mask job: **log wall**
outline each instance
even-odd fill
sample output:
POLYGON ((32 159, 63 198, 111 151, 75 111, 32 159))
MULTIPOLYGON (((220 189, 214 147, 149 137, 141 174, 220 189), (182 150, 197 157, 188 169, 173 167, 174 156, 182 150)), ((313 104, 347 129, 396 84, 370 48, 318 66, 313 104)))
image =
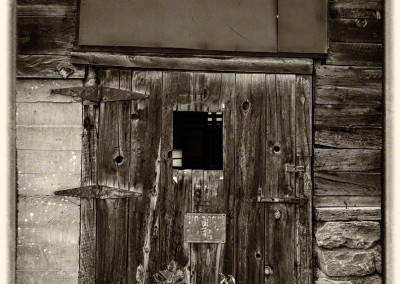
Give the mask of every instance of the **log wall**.
POLYGON ((316 222, 314 226, 316 263, 315 274, 316 283, 381 283, 382 272, 380 239, 382 179, 382 134, 383 112, 382 72, 383 58, 382 46, 383 40, 383 27, 382 0, 329 0, 329 51, 327 61, 315 65, 314 92, 314 217, 316 222))
MULTIPOLYGON (((382 0, 329 0, 329 51, 327 59, 315 63, 314 78, 314 226, 316 265, 315 283, 381 283, 380 243, 382 174, 382 120, 383 107, 382 76, 383 54, 382 50, 383 32, 383 17, 382 0)), ((82 86, 86 68, 70 63, 70 54, 75 34, 76 0, 18 0, 17 5, 17 63, 16 67, 17 137, 18 209, 17 283, 77 283, 79 264, 79 199, 55 197, 53 191, 79 186, 81 182, 80 172, 82 112, 81 105, 67 97, 50 95, 50 89, 67 87, 82 86)))

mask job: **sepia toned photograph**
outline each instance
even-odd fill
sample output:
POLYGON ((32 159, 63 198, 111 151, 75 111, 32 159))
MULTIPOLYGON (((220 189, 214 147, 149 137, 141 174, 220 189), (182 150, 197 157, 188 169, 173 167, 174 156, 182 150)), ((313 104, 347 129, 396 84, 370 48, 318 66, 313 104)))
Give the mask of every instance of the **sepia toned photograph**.
POLYGON ((387 107, 386 78, 388 56, 385 36, 386 0, 18 0, 12 3, 10 42, 16 56, 11 56, 10 133, 9 248, 8 283, 31 284, 397 284, 386 275, 392 240, 386 232, 386 221, 395 221, 387 209, 395 203, 384 203, 390 194, 388 178, 397 174, 386 166, 393 160, 384 157, 391 152, 387 107))

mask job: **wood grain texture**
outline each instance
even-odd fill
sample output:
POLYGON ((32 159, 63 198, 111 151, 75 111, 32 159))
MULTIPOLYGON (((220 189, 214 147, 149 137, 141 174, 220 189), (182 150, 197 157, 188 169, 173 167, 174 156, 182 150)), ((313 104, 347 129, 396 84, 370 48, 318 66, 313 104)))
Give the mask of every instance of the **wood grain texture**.
MULTIPOLYGON (((197 213, 222 213, 226 214, 227 210, 227 196, 223 186, 223 171, 213 170, 193 170, 194 177, 193 179, 192 194, 196 206, 192 206, 192 212, 197 213)), ((224 250, 225 244, 199 244, 195 243, 191 245, 191 261, 190 265, 191 269, 191 283, 219 283, 219 275, 222 271, 224 262, 224 250)))
POLYGON ((43 54, 65 55, 70 53, 75 33, 75 18, 51 17, 17 17, 17 50, 18 54, 43 54))
POLYGON ((315 196, 313 206, 316 207, 381 207, 381 196, 352 196, 346 195, 344 196, 336 195, 334 196, 315 196))
POLYGON ((383 66, 383 51, 382 44, 364 43, 341 43, 331 42, 329 46, 328 57, 326 63, 330 65, 344 65, 377 66, 383 66))
POLYGON ((378 127, 364 126, 347 127, 323 126, 318 125, 314 128, 315 134, 315 146, 318 147, 345 148, 353 148, 376 149, 382 149, 382 139, 383 137, 382 128, 378 127))
POLYGON ((83 66, 80 66, 71 64, 69 56, 57 55, 17 55, 16 62, 16 74, 17 78, 75 78, 83 79, 85 76, 85 70, 83 66))
POLYGON ((381 174, 379 173, 347 172, 331 172, 327 171, 325 172, 318 172, 314 173, 314 190, 315 195, 322 196, 350 195, 367 196, 381 196, 382 185, 381 174))
POLYGON ((324 208, 315 208, 314 210, 315 216, 315 220, 320 221, 381 221, 381 211, 382 211, 381 207, 326 207, 324 208))
POLYGON ((75 18, 76 8, 74 5, 64 5, 57 3, 58 4, 39 5, 31 4, 17 5, 16 10, 18 18, 23 17, 46 17, 53 18, 51 17, 70 18, 75 18))
POLYGON ((324 171, 345 171, 366 172, 379 171, 381 168, 382 155, 380 150, 347 149, 321 149, 315 148, 314 169, 315 172, 324 171))
POLYGON ((72 63, 77 64, 105 66, 114 66, 135 68, 166 69, 188 70, 209 71, 250 72, 275 73, 304 74, 312 74, 313 63, 311 59, 292 58, 264 57, 216 56, 195 56, 153 55, 127 55, 106 53, 94 52, 72 52, 71 57, 72 63))
MULTIPOLYGON (((382 82, 377 82, 375 86, 361 87, 363 86, 355 87, 352 83, 347 86, 341 86, 337 87, 333 82, 328 85, 321 85, 315 88, 316 96, 315 102, 318 104, 342 104, 365 105, 381 105, 383 101, 382 82)), ((360 83, 364 83, 367 80, 360 80, 360 83)), ((346 79, 340 82, 346 81, 346 79)))
MULTIPOLYGON (((265 215, 265 265, 271 267, 272 271, 271 275, 265 277, 265 283, 296 283, 297 277, 296 272, 296 242, 293 241, 296 239, 296 211, 295 205, 291 204, 277 203, 279 204, 266 204, 265 215), (279 219, 276 219, 277 214, 279 214, 279 219)), ((250 282, 253 283, 264 283, 260 281, 258 282, 250 282)))
POLYGON ((294 175, 290 174, 285 171, 285 164, 295 164, 295 127, 296 119, 295 114, 296 76, 292 75, 266 75, 268 89, 268 93, 266 97, 266 103, 262 101, 257 103, 266 104, 266 130, 267 134, 266 157, 266 166, 268 173, 267 184, 262 196, 266 197, 289 197, 295 195, 295 184, 294 175))
POLYGON ((314 122, 316 126, 333 127, 343 127, 366 126, 370 127, 377 126, 382 126, 382 106, 367 106, 345 105, 315 105, 314 116, 315 117, 314 122))
MULTIPOLYGON (((127 199, 106 199, 104 200, 97 200, 97 238, 96 257, 97 261, 96 266, 96 283, 115 284, 126 283, 127 237, 126 231, 127 219, 127 199)), ((101 171, 101 166, 98 170, 101 171)))
MULTIPOLYGON (((129 148, 130 144, 130 103, 116 102, 100 103, 98 158, 98 184, 122 189, 129 190, 129 174, 130 152, 129 148), (117 157, 122 157, 122 161, 118 162, 117 157)), ((128 222, 127 217, 128 203, 128 199, 106 199, 102 200, 96 200, 97 210, 96 279, 96 283, 126 283, 127 249, 127 228, 128 222)), ((100 75, 102 79, 102 83, 108 87, 119 87, 119 72, 115 70, 104 70, 100 75)))
POLYGON ((361 43, 383 43, 383 20, 369 19, 329 19, 329 40, 332 42, 338 42, 361 43))
POLYGON ((316 87, 330 86, 339 87, 352 87, 354 88, 359 87, 367 89, 370 87, 376 88, 377 87, 381 87, 382 82, 382 68, 372 67, 350 66, 339 66, 321 65, 315 67, 315 71, 316 81, 315 83, 316 87))
POLYGON ((264 206, 257 202, 258 191, 266 184, 265 164, 266 165, 265 157, 266 141, 265 137, 266 131, 264 106, 266 97, 266 92, 265 75, 249 74, 236 74, 236 131, 235 135, 236 155, 236 170, 235 175, 236 179, 237 195, 236 203, 237 211, 237 242, 235 247, 236 253, 236 262, 237 266, 236 279, 237 283, 262 283, 264 278, 264 259, 262 256, 264 249, 264 237, 261 233, 264 229, 264 206))
POLYGON ((223 252, 223 262, 220 266, 220 271, 225 275, 235 275, 235 237, 237 233, 235 225, 237 217, 236 213, 235 200, 237 197, 235 183, 235 112, 236 108, 235 101, 235 97, 236 93, 235 88, 235 74, 225 74, 222 74, 221 91, 220 89, 222 101, 220 105, 223 113, 223 193, 224 198, 223 200, 227 216, 227 230, 226 241, 223 252), (222 109, 222 104, 226 107, 222 109))
POLYGON ((295 101, 296 133, 296 147, 295 145, 296 166, 304 166, 304 171, 295 174, 296 195, 304 199, 296 208, 296 231, 297 277, 297 282, 304 283, 313 283, 312 238, 312 230, 313 218, 312 213, 313 185, 313 181, 311 173, 313 150, 313 130, 312 126, 313 120, 313 101, 312 94, 313 82, 311 76, 296 76, 296 97, 295 101))
POLYGON ((370 0, 366 1, 362 0, 329 0, 328 3, 329 7, 328 12, 329 10, 329 18, 353 18, 378 19, 382 18, 383 8, 383 0, 370 0))
POLYGON ((179 108, 180 95, 187 96, 192 87, 192 79, 193 74, 188 72, 164 72, 163 77, 162 114, 161 153, 163 159, 161 177, 161 186, 163 190, 161 195, 160 230, 160 261, 161 267, 166 267, 169 262, 174 260, 179 268, 190 266, 190 252, 184 243, 182 231, 183 225, 183 215, 189 208, 187 203, 191 196, 190 189, 176 187, 173 177, 172 158, 171 152, 173 148, 173 110, 179 108), (178 194, 178 190, 182 190, 181 195, 178 194))
MULTIPOLYGON (((162 191, 161 183, 161 168, 163 160, 161 153, 160 137, 162 121, 161 123, 162 108, 161 104, 162 96, 162 72, 138 71, 133 71, 131 78, 132 91, 142 92, 150 97, 146 100, 131 101, 131 158, 129 174, 130 186, 137 188, 138 191, 143 193, 142 197, 130 200, 129 205, 128 261, 128 283, 135 283, 138 278, 136 274, 138 266, 142 265, 145 272, 145 279, 149 280, 156 271, 158 271, 160 266, 159 261, 160 202, 159 198, 162 191)), ((126 85, 124 89, 128 90, 130 86, 126 85)), ((128 78, 128 73, 124 75, 128 78)))
MULTIPOLYGON (((96 257, 97 235, 96 229, 97 219, 97 205, 95 199, 83 198, 81 200, 81 218, 80 241, 80 258, 79 281, 80 284, 94 284, 96 279, 96 257)), ((98 149, 99 113, 99 105, 90 105, 88 106, 83 106, 83 125, 82 146, 81 185, 84 186, 97 185, 98 181, 97 177, 98 169, 97 161, 98 149)))

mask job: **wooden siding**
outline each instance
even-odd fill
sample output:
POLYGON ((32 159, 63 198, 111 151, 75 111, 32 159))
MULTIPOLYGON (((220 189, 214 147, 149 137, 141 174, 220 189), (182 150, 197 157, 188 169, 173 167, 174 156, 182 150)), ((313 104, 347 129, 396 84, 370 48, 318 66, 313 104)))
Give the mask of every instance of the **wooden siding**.
POLYGON ((380 212, 382 187, 381 175, 382 169, 382 149, 383 97, 382 78, 383 52, 382 48, 383 36, 383 12, 381 0, 362 1, 358 0, 329 0, 329 33, 330 39, 328 57, 325 64, 317 64, 315 70, 314 143, 314 171, 315 217, 317 221, 380 220, 381 216, 380 212))

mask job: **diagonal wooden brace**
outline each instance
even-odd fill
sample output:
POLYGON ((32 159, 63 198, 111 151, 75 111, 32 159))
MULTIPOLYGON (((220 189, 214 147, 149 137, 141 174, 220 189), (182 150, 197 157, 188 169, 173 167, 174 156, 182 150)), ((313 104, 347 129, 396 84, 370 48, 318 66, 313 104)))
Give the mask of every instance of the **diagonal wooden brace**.
POLYGON ((84 101, 84 100, 96 102, 102 102, 117 101, 132 100, 147 99, 148 95, 138 92, 134 92, 118 89, 106 87, 99 85, 93 86, 86 86, 66 88, 54 89, 50 90, 52 95, 62 95, 69 96, 73 97, 76 101, 84 101))
POLYGON ((88 198, 103 199, 114 199, 121 198, 140 197, 141 193, 130 191, 120 189, 106 186, 96 185, 87 186, 63 190, 55 191, 55 195, 74 197, 88 198))

